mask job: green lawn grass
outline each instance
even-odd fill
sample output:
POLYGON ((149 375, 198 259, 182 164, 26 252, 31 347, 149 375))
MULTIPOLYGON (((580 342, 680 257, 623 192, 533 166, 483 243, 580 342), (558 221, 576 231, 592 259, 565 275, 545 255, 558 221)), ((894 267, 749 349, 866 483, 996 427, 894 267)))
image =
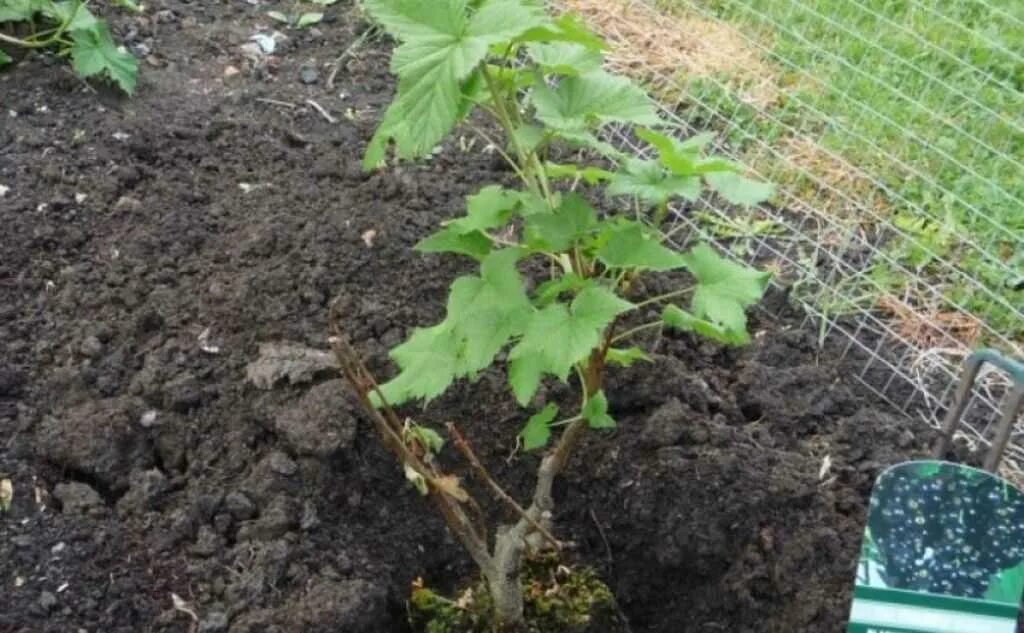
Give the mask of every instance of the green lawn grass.
POLYGON ((766 48, 765 57, 778 71, 785 94, 768 116, 726 89, 730 79, 691 81, 689 97, 714 107, 737 131, 735 143, 778 142, 795 129, 867 172, 885 203, 878 212, 912 239, 894 239, 885 247, 900 267, 879 260, 871 277, 876 286, 900 292, 909 279, 902 266, 941 290, 951 306, 959 306, 983 319, 994 331, 1011 340, 1024 341, 1024 291, 1011 287, 1024 278, 1024 3, 1020 0, 661 0, 658 4, 728 21, 766 48))

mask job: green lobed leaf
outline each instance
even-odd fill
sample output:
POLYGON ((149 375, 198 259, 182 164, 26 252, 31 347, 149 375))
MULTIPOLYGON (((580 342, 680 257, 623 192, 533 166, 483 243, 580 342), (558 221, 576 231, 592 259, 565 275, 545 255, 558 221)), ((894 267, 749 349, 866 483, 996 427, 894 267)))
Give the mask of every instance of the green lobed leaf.
POLYGON ((463 276, 454 281, 449 295, 445 320, 435 326, 416 330, 409 339, 391 351, 391 356, 401 370, 397 376, 381 387, 389 402, 396 404, 419 398, 430 400, 441 394, 455 379, 472 376, 492 363, 497 353, 513 337, 522 334, 534 310, 526 295, 522 280, 516 268, 520 252, 515 249, 503 249, 489 253, 482 262, 480 276, 463 276))
POLYGON ((608 49, 606 42, 586 25, 585 21, 578 16, 570 13, 565 13, 550 23, 530 29, 516 38, 515 41, 527 43, 534 42, 546 43, 553 42, 562 42, 578 44, 590 50, 601 51, 608 49))
POLYGON ((514 140, 518 147, 525 152, 531 152, 537 149, 545 140, 545 134, 543 129, 537 126, 531 125, 526 125, 516 128, 513 134, 514 140))
POLYGON ((611 229, 604 244, 598 249, 596 257, 608 267, 626 269, 644 269, 658 271, 665 271, 680 268, 686 265, 686 260, 681 254, 665 246, 643 226, 638 222, 626 221, 611 229))
POLYGON ((62 2, 44 3, 43 13, 61 24, 70 21, 66 30, 71 31, 83 29, 91 29, 98 24, 98 19, 79 1, 67 0, 62 2))
POLYGON ((553 88, 545 84, 536 85, 531 96, 538 120, 561 133, 578 134, 584 133, 599 125, 611 122, 633 123, 639 125, 657 125, 660 121, 652 101, 643 90, 626 77, 611 75, 601 69, 577 76, 565 77, 553 88))
POLYGON ((520 253, 515 249, 504 249, 490 253, 481 264, 481 277, 463 276, 452 285, 447 308, 447 321, 452 323, 460 344, 459 354, 463 362, 462 374, 479 371, 492 363, 497 353, 512 337, 522 334, 533 310, 525 291, 523 282, 516 268, 520 253))
POLYGON ((510 353, 510 382, 520 403, 527 402, 531 399, 543 374, 551 374, 564 381, 575 364, 587 358, 593 349, 597 347, 604 329, 620 314, 632 308, 633 304, 618 297, 612 291, 593 284, 580 292, 570 306, 560 302, 551 304, 533 313, 526 327, 523 337, 510 353))
POLYGON ((529 215, 526 219, 526 238, 531 247, 550 252, 566 251, 576 242, 585 236, 596 224, 596 212, 586 199, 573 192, 565 195, 556 213, 547 212, 529 215))
MULTIPOLYGON (((379 388, 390 405, 397 405, 418 398, 430 400, 442 394, 461 372, 460 360, 457 355, 458 341, 451 324, 444 322, 432 327, 416 329, 408 340, 392 349, 389 356, 402 368, 399 374, 379 388)), ((381 404, 375 392, 373 399, 377 407, 381 404)))
POLYGON ((774 193, 774 185, 749 179, 737 173, 726 171, 714 171, 704 175, 705 180, 709 186, 731 204, 749 206, 759 204, 769 199, 774 193))
POLYGON ((761 299, 771 275, 721 257, 708 245, 700 244, 684 255, 685 265, 698 282, 691 303, 692 314, 698 319, 706 320, 725 330, 731 338, 747 337, 745 309, 761 299))
POLYGON ((578 292, 593 282, 575 273, 569 273, 543 283, 535 290, 534 303, 537 307, 543 307, 558 299, 561 294, 567 292, 578 292))
POLYGON ((673 198, 678 197, 691 201, 697 200, 701 190, 701 178, 694 176, 679 176, 669 173, 655 161, 634 159, 627 162, 612 178, 607 189, 608 195, 630 195, 652 205, 663 205, 673 198))
POLYGON ((526 425, 520 433, 523 440, 523 446, 525 450, 532 450, 544 447, 549 440, 551 435, 550 424, 554 419, 558 411, 558 407, 553 403, 549 403, 540 411, 529 418, 526 425))
POLYGON ((580 75, 600 70, 604 61, 603 56, 601 52, 576 43, 569 42, 532 43, 526 48, 534 62, 546 72, 570 76, 580 75))
POLYGON ((398 94, 386 113, 364 156, 364 168, 373 169, 384 159, 388 142, 394 140, 399 158, 413 158, 429 154, 466 112, 462 97, 462 84, 485 58, 490 45, 507 40, 548 22, 544 12, 537 6, 518 0, 491 0, 484 2, 471 15, 468 0, 364 0, 364 7, 389 33, 403 42, 393 53, 391 69, 399 78, 398 94))
POLYGON ((4 50, 0 49, 0 67, 9 64, 13 62, 13 60, 4 50))
POLYGON ((741 331, 729 330, 722 326, 703 319, 698 318, 692 314, 674 305, 667 305, 662 312, 662 321, 668 326, 683 331, 695 333, 708 339, 730 345, 741 345, 749 342, 749 336, 745 329, 741 331))
POLYGON ((73 67, 81 77, 91 77, 102 73, 109 77, 127 94, 133 94, 136 85, 138 62, 132 55, 120 51, 114 42, 108 28, 104 23, 96 22, 92 28, 71 31, 70 35, 73 43, 70 49, 73 67))
POLYGON ((527 406, 532 399, 538 388, 545 369, 546 359, 539 353, 535 352, 531 353, 525 352, 518 356, 511 356, 508 365, 508 377, 510 385, 518 403, 522 406, 527 406))
POLYGON ((508 190, 498 185, 489 185, 467 199, 467 216, 447 223, 449 228, 462 235, 503 226, 508 222, 521 198, 519 192, 508 190))
POLYGON ((651 358, 641 349, 637 347, 633 347, 624 349, 615 347, 607 349, 606 360, 609 363, 625 367, 630 367, 638 361, 653 362, 651 358))
POLYGON ((590 397, 584 407, 581 413, 582 417, 587 420, 589 427, 596 429, 604 429, 615 428, 616 423, 612 417, 607 413, 608 409, 608 401, 602 389, 590 397))
POLYGON ((480 261, 491 252, 492 246, 491 240, 479 231, 463 233, 456 229, 449 226, 444 228, 425 238, 415 245, 414 250, 425 253, 454 253, 468 256, 480 261))
POLYGON ((43 0, 4 0, 0 6, 0 22, 22 22, 31 21, 36 13, 43 11, 50 3, 43 0))
POLYGON ((700 159, 700 152, 703 146, 699 143, 686 144, 672 137, 649 129, 643 128, 636 131, 637 136, 655 148, 658 154, 658 161, 675 175, 687 177, 697 175, 697 164, 700 159))
POLYGON ((551 179, 555 180, 562 179, 574 179, 579 178, 590 185, 596 185, 603 181, 611 180, 614 176, 613 172, 596 167, 588 166, 582 168, 573 164, 562 164, 547 162, 544 166, 546 175, 551 179))

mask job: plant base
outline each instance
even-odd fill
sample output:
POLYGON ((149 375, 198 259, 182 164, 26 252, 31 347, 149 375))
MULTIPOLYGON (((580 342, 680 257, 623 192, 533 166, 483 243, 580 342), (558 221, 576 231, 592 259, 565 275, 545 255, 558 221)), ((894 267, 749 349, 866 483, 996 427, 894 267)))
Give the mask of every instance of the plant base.
MULTIPOLYGON (((558 558, 550 553, 524 560, 522 580, 527 633, 606 633, 626 630, 610 590, 594 571, 585 567, 567 567, 560 564, 558 558)), ((418 583, 414 587, 409 604, 410 622, 415 631, 426 633, 481 633, 497 631, 492 614, 492 601, 484 582, 480 581, 467 589, 455 600, 445 598, 418 583)))

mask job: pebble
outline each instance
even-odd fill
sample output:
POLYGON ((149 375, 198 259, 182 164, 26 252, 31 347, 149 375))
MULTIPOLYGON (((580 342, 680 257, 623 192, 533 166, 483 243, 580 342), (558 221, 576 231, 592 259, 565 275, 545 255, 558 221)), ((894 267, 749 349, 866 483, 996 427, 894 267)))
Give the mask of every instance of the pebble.
POLYGON ((299 78, 302 83, 308 85, 317 83, 320 77, 320 73, 315 66, 305 65, 301 67, 299 74, 299 78))
POLYGON ((229 621, 228 617, 224 612, 214 611, 203 618, 199 625, 199 633, 220 633, 228 630, 229 621))
POLYGON ((224 498, 224 505, 227 510, 236 520, 243 521, 253 518, 256 514, 256 508, 254 503, 244 493, 238 492, 231 492, 224 498))
POLYGON ((88 335, 82 342, 80 346, 80 351, 82 355, 88 358, 95 358, 101 354, 103 350, 103 345, 99 338, 94 335, 88 335))
POLYGON ((42 591, 39 598, 39 605, 46 611, 50 611, 56 608, 58 604, 57 597, 52 593, 48 591, 42 591))
POLYGON ((278 474, 286 476, 294 475, 298 470, 298 464, 281 451, 273 451, 270 455, 269 464, 272 471, 278 474))

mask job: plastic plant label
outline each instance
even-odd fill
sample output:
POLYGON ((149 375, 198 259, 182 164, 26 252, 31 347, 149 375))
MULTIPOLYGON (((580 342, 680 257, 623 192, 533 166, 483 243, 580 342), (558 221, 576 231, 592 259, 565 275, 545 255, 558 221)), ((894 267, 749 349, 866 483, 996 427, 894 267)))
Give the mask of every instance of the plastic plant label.
POLYGON ((891 467, 878 476, 870 502, 868 519, 858 567, 848 633, 1016 633, 1024 586, 1024 495, 1015 486, 985 471, 941 461, 916 461, 891 467))

